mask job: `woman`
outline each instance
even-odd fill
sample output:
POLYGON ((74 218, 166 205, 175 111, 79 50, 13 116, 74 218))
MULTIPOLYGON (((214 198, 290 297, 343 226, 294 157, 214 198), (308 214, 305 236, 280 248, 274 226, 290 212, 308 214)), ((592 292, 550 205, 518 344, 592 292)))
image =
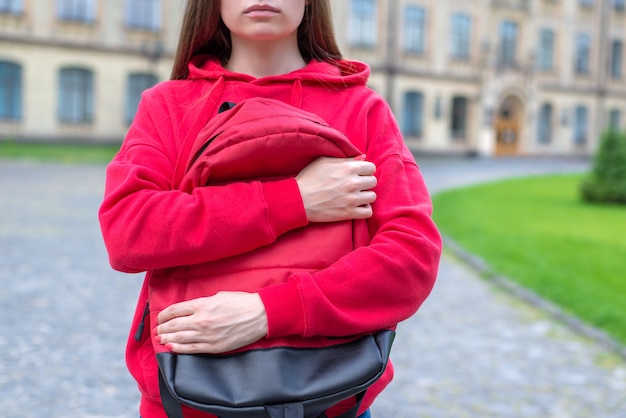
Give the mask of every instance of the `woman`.
MULTIPOLYGON (((148 272, 138 303, 127 348, 127 363, 142 393, 140 411, 143 417, 165 417, 160 398, 153 341, 174 353, 222 353, 274 338, 309 338, 317 336, 346 336, 392 327, 413 314, 428 295, 435 281, 441 248, 440 236, 430 217, 431 202, 417 165, 402 139, 389 108, 381 98, 365 86, 370 72, 366 64, 343 60, 334 40, 328 0, 198 0, 188 2, 171 79, 145 92, 121 150, 108 167, 105 196, 99 216, 112 267, 123 272, 148 272), (183 192, 171 186, 188 159, 189 145, 224 102, 238 103, 256 96, 280 101, 317 115, 342 134, 361 152, 352 157, 319 157, 291 177, 220 183, 183 192), (300 271, 251 291, 233 291, 226 287, 212 296, 185 300, 153 313, 152 333, 142 330, 151 271, 216 262, 274 246, 285 236, 311 226, 355 221, 366 222, 367 244, 350 251, 325 268, 314 271, 300 271)), ((369 389, 358 413, 367 417, 369 406, 392 378, 393 368, 390 364, 382 378, 369 389)), ((327 413, 333 417, 350 407, 340 404, 327 413)), ((210 416, 185 408, 185 417, 210 416)))

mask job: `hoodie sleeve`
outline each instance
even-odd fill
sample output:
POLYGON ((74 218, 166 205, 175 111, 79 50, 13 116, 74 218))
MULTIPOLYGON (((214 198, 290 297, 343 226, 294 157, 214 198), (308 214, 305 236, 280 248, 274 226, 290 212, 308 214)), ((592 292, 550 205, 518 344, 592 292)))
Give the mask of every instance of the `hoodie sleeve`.
POLYGON ((243 182, 213 187, 196 188, 191 194, 170 189, 183 132, 193 128, 188 123, 204 116, 187 113, 181 116, 174 108, 188 110, 189 106, 174 106, 171 100, 165 100, 153 91, 143 96, 135 119, 119 152, 107 167, 104 199, 99 211, 99 220, 112 267, 120 271, 133 272, 206 262, 242 253, 268 244, 287 231, 307 224, 306 215, 295 178, 271 182, 243 182))
POLYGON ((409 317, 416 311, 432 290, 437 273, 442 246, 440 234, 431 218, 432 207, 430 197, 419 169, 404 143, 388 108, 382 104, 370 112, 362 126, 367 126, 368 143, 366 155, 377 164, 377 200, 373 206, 374 214, 368 221, 371 243, 348 254, 329 267, 314 273, 298 273, 291 276, 288 282, 260 289, 260 294, 266 308, 269 326, 269 337, 292 335, 311 336, 315 335, 344 336, 390 327, 409 317))

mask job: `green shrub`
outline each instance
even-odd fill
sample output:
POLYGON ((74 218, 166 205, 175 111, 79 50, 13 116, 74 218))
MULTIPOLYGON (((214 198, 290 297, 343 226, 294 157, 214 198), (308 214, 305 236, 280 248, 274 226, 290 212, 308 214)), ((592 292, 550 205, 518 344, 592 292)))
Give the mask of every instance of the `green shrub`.
POLYGON ((591 202, 626 204, 626 133, 620 133, 615 130, 610 130, 605 133, 602 138, 597 152, 595 156, 593 168, 590 174, 583 179, 580 188, 583 200, 591 202))

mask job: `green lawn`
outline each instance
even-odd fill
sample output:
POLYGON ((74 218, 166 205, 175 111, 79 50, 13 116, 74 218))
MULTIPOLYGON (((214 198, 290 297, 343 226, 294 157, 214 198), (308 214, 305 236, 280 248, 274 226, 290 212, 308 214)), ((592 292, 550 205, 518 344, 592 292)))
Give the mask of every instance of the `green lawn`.
POLYGON ((607 332, 619 341, 626 344, 626 206, 605 206, 582 203, 578 197, 578 188, 582 175, 554 175, 549 176, 522 178, 444 192, 433 196, 435 220, 443 233, 451 237, 467 250, 483 258, 493 269, 561 306, 564 310, 607 332))
POLYGON ((11 141, 0 141, 0 159, 13 159, 69 163, 106 163, 111 160, 119 148, 120 144, 76 144, 54 143, 26 143, 11 141))

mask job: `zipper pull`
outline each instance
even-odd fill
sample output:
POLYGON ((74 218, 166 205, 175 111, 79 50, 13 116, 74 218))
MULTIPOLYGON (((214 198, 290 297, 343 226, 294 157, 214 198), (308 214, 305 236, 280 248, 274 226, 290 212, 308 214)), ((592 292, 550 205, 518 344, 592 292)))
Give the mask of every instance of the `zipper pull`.
POLYGON ((141 341, 141 337, 142 337, 145 326, 145 321, 147 317, 149 314, 149 301, 146 301, 146 303, 143 314, 142 313, 142 318, 134 337, 136 341, 141 341))

